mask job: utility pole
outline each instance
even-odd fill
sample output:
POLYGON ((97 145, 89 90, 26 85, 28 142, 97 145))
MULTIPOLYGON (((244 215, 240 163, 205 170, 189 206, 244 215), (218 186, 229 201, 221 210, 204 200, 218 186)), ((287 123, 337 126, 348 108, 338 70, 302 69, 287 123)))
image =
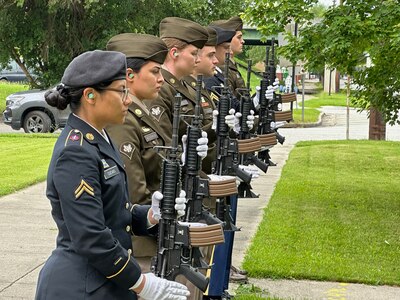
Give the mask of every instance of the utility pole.
MULTIPOLYGON (((295 82, 295 73, 296 63, 298 62, 293 62, 292 71, 292 77, 291 92, 294 92, 295 82)), ((294 26, 294 35, 297 39, 298 25, 295 21, 294 26)))

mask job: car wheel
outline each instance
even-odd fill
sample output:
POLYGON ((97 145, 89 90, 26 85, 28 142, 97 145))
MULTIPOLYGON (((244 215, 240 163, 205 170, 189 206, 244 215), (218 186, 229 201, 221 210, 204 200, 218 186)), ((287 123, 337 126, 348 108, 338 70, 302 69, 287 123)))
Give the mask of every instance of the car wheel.
POLYGON ((28 113, 24 119, 23 124, 24 131, 27 133, 46 133, 50 131, 51 127, 51 120, 50 118, 45 112, 41 111, 33 111, 28 113))

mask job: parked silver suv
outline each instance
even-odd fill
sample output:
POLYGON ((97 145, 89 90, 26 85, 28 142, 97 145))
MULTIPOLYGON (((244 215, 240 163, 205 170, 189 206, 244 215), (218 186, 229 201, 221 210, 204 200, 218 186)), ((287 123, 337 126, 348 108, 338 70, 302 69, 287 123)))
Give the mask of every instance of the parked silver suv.
POLYGON ((57 129, 65 127, 68 116, 70 113, 69 105, 66 110, 59 110, 48 105, 44 99, 44 95, 47 90, 32 90, 28 91, 19 92, 9 95, 6 99, 6 108, 3 114, 3 119, 4 123, 11 126, 15 130, 20 130, 22 127, 26 133, 43 133, 52 132, 57 129))

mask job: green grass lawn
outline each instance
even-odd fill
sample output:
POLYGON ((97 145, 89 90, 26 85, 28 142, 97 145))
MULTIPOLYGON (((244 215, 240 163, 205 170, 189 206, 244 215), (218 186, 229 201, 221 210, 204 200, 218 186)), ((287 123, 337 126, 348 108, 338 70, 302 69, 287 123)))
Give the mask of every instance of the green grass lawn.
POLYGON ((0 82, 0 113, 4 111, 6 105, 5 104, 5 100, 7 96, 16 92, 27 90, 29 89, 29 86, 28 85, 13 83, 6 83, 0 82))
MULTIPOLYGON (((311 99, 304 102, 304 106, 308 108, 318 108, 322 106, 346 106, 346 94, 342 92, 334 94, 329 95, 329 94, 325 92, 321 92, 316 95, 314 99, 311 99)), ((299 103, 299 106, 301 106, 301 103, 299 103)), ((351 101, 350 103, 350 107, 351 105, 351 101)))
POLYGON ((291 123, 299 124, 308 123, 313 123, 317 122, 321 113, 320 111, 314 108, 305 108, 304 113, 304 121, 303 123, 302 113, 302 109, 300 108, 296 109, 293 109, 293 120, 291 123))
POLYGON ((323 141, 321 142, 301 142, 293 149, 285 166, 255 237, 246 255, 243 266, 249 272, 251 277, 282 278, 289 278, 381 284, 400 285, 400 142, 366 141, 323 141))
POLYGON ((57 136, 54 134, 0 134, 0 150, 2 161, 0 168, 1 179, 0 182, 0 196, 6 195, 28 186, 42 181, 46 179, 47 171, 53 149, 57 136))

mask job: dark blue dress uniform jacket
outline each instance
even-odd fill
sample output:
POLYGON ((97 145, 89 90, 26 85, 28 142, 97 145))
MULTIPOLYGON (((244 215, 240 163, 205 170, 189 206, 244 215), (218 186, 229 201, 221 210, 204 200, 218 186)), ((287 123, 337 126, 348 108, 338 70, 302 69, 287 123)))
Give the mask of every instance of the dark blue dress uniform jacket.
POLYGON ((124 166, 113 144, 109 145, 100 134, 85 122, 71 114, 65 128, 56 142, 47 177, 47 196, 51 201, 52 215, 58 227, 57 246, 40 272, 36 294, 36 300, 69 299, 67 300, 137 299, 137 295, 128 289, 136 283, 141 273, 140 267, 131 255, 131 233, 138 235, 147 235, 155 232, 155 227, 147 231, 147 213, 150 206, 132 206, 129 201, 124 166))

